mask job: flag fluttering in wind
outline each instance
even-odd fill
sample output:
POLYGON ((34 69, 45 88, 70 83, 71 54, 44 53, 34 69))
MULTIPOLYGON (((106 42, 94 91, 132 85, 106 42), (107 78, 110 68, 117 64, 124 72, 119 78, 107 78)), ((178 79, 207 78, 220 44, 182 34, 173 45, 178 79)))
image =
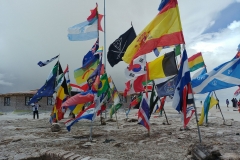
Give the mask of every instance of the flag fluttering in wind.
POLYGON ((218 102, 213 96, 212 92, 209 92, 209 93, 204 102, 204 104, 202 108, 201 114, 198 124, 201 125, 203 124, 204 118, 205 116, 206 122, 207 123, 208 112, 214 105, 218 104, 218 102))
POLYGON ((138 122, 146 128, 148 129, 146 130, 150 130, 150 125, 149 121, 150 117, 150 110, 146 96, 144 95, 141 102, 138 113, 138 122))
POLYGON ((139 76, 145 74, 146 74, 146 55, 142 55, 144 56, 140 56, 135 59, 134 58, 133 64, 131 68, 129 67, 128 66, 125 70, 125 75, 127 79, 134 79, 139 76))
POLYGON ((102 75, 100 79, 100 82, 98 86, 97 95, 99 96, 104 93, 109 89, 109 86, 108 77, 106 73, 102 75))
POLYGON ((144 91, 145 90, 142 83, 145 81, 146 81, 146 76, 145 74, 140 76, 139 76, 134 79, 127 81, 125 84, 124 96, 127 96, 127 94, 131 94, 144 91))
POLYGON ((48 64, 59 57, 59 55, 58 55, 54 57, 49 60, 43 61, 44 62, 40 61, 39 60, 38 64, 40 67, 44 66, 48 64))
POLYGON ((95 55, 96 52, 99 48, 99 39, 98 37, 95 43, 85 56, 83 58, 82 63, 82 67, 85 68, 91 64, 91 63, 96 61, 96 59, 99 59, 99 55, 95 55))
POLYGON ((73 124, 74 124, 80 120, 83 119, 87 119, 93 121, 93 120, 95 116, 95 103, 93 103, 83 111, 79 113, 75 119, 71 119, 65 122, 65 125, 68 131, 70 131, 73 124))
POLYGON ((166 81, 159 84, 156 84, 156 92, 157 90, 158 97, 162 97, 166 96, 173 95, 177 84, 177 78, 179 77, 175 76, 174 77, 166 81))
POLYGON ((184 87, 189 83, 191 82, 190 71, 188 65, 188 59, 186 50, 184 50, 182 56, 181 62, 180 64, 180 68, 178 73, 178 77, 174 94, 173 101, 173 105, 172 103, 173 108, 177 110, 178 112, 182 111, 182 105, 184 100, 183 93, 184 87))
POLYGON ((147 67, 148 80, 152 80, 160 78, 163 78, 174 75, 178 73, 178 71, 175 59, 175 52, 173 51, 168 53, 167 53, 164 55, 159 57, 152 61, 147 63, 147 67))
POLYGON ((112 115, 115 114, 118 109, 121 108, 122 104, 120 103, 119 103, 115 105, 114 104, 112 105, 109 113, 110 113, 110 118, 112 118, 112 115))
POLYGON ((141 55, 152 52, 155 48, 160 47, 175 45, 184 44, 184 38, 183 36, 181 24, 179 12, 177 0, 163 0, 162 3, 164 3, 163 7, 157 15, 142 31, 134 40, 129 46, 126 51, 122 59, 127 63, 129 64, 131 62, 136 58, 141 55))
POLYGON ((91 9, 91 14, 87 19, 87 21, 77 24, 69 28, 68 29, 68 39, 71 41, 83 41, 92 39, 97 38, 99 34, 98 31, 98 30, 102 31, 101 22, 101 20, 102 18, 104 16, 98 13, 98 8, 96 5, 96 8, 92 10, 91 9))
POLYGON ((134 29, 133 26, 131 28, 126 31, 126 32, 119 36, 119 38, 114 41, 109 47, 108 53, 107 54, 107 58, 109 63, 112 67, 121 61, 122 61, 122 58, 127 48, 132 42, 136 37, 136 34, 134 29))
POLYGON ((235 86, 238 86, 240 83, 240 76, 239 72, 240 68, 240 58, 235 58, 231 60, 222 64, 215 68, 211 71, 203 75, 200 76, 202 77, 197 77, 194 79, 192 79, 192 82, 193 92, 201 94, 217 90, 228 88, 235 86))
POLYGON ((190 72, 192 72, 200 68, 205 66, 204 61, 202 55, 202 53, 200 52, 196 54, 195 54, 192 56, 188 58, 188 60, 190 72))
POLYGON ((203 76, 203 75, 207 73, 206 67, 202 67, 200 70, 195 73, 192 77, 192 79, 194 79, 198 77, 199 78, 203 76))
POLYGON ((37 101, 42 97, 45 97, 52 96, 55 90, 54 91, 55 87, 55 82, 58 70, 59 64, 59 62, 57 62, 51 71, 45 83, 37 92, 31 99, 29 102, 29 104, 33 103, 37 101))

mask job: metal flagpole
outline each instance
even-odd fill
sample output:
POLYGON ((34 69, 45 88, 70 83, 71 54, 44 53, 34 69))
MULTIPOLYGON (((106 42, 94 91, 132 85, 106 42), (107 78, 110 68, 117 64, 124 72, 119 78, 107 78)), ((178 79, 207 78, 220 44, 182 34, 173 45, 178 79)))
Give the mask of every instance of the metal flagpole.
POLYGON ((93 119, 91 122, 90 131, 90 135, 89 140, 92 141, 92 127, 93 119))
POLYGON ((105 72, 106 70, 106 19, 105 6, 105 0, 104 1, 104 58, 105 72))

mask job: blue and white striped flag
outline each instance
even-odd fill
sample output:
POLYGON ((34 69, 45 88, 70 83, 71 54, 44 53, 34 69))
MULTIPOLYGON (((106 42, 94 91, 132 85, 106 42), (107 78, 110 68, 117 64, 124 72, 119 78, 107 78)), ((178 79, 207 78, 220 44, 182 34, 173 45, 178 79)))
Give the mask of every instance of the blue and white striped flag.
POLYGON ((185 86, 190 82, 191 82, 190 72, 188 64, 188 59, 186 50, 184 49, 182 56, 180 67, 179 71, 178 72, 177 86, 176 86, 173 99, 173 105, 172 103, 173 108, 177 110, 179 113, 182 109, 183 99, 183 92, 184 86, 185 86))
POLYGON ((49 60, 43 61, 45 62, 39 61, 38 64, 40 67, 44 66, 48 64, 59 57, 59 55, 58 55, 54 57, 49 60))
POLYGON ((217 67, 212 70, 212 71, 197 77, 196 78, 192 80, 192 84, 193 92, 201 94, 217 90, 228 88, 235 86, 238 86, 240 83, 240 58, 236 58, 224 63, 217 67))

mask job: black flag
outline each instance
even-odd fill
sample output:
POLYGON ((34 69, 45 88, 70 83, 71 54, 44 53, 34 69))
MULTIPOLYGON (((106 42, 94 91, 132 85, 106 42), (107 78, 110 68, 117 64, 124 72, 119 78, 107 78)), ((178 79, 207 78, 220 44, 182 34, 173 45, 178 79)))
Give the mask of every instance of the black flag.
POLYGON ((109 46, 109 51, 108 49, 107 57, 108 61, 112 67, 118 63, 118 62, 122 61, 122 58, 125 52, 128 47, 136 37, 136 34, 134 29, 132 25, 132 27, 124 33, 109 46))

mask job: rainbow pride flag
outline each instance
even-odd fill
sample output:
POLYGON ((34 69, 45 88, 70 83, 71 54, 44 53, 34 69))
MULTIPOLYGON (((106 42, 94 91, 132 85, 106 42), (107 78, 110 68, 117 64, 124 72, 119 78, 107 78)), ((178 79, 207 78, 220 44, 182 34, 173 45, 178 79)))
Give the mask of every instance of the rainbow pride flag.
POLYGON ((202 53, 200 52, 194 55, 189 58, 188 57, 188 61, 190 72, 192 72, 200 68, 205 66, 204 61, 202 55, 202 53))

